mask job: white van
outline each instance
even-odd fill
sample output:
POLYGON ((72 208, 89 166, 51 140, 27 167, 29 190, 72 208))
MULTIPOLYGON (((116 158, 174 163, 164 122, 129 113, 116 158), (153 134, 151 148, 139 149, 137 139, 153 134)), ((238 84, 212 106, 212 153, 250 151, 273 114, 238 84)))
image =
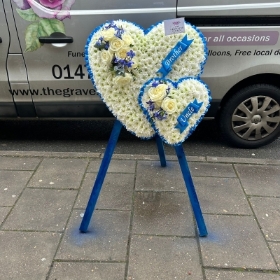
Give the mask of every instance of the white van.
POLYGON ((80 0, 55 0, 51 1, 25 0, 1 0, 0 8, 0 118, 70 118, 107 118, 111 115, 94 90, 85 68, 84 49, 86 39, 93 29, 107 20, 124 19, 135 22, 145 28, 161 20, 183 17, 201 30, 207 40, 209 57, 202 78, 210 87, 213 100, 206 118, 216 118, 220 124, 221 132, 229 143, 239 147, 256 148, 274 141, 280 134, 280 45, 279 37, 280 25, 280 2, 270 0, 269 3, 259 0, 253 2, 248 0, 216 1, 214 6, 205 0, 166 0, 156 1, 116 0, 112 1, 80 0))

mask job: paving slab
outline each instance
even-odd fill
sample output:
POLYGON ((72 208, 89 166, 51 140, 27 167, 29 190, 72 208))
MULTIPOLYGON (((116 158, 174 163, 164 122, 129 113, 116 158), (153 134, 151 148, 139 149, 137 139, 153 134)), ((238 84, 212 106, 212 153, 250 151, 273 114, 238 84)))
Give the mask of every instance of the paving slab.
POLYGON ((172 279, 181 280, 190 279, 199 280, 203 279, 202 270, 199 257, 196 238, 165 237, 147 236, 136 236, 138 235, 132 237, 129 259, 128 274, 128 280, 137 280, 172 279))
POLYGON ((277 267, 257 224, 253 217, 247 216, 205 215, 204 216, 208 229, 208 234, 207 238, 200 238, 202 256, 204 265, 210 267, 229 268, 229 267, 233 268, 277 270, 277 267))
POLYGON ((211 163, 191 162, 190 161, 189 166, 192 176, 203 176, 210 177, 208 176, 223 177, 236 177, 236 174, 233 168, 232 164, 227 164, 211 163))
POLYGON ((87 233, 80 233, 79 229, 82 219, 81 217, 82 211, 74 211, 68 225, 56 257, 56 260, 80 260, 103 261, 115 261, 124 262, 126 259, 130 219, 130 212, 126 211, 95 210, 87 233))
POLYGON ((135 195, 135 202, 133 222, 133 233, 141 234, 164 235, 187 236, 195 236, 193 215, 188 196, 186 193, 164 192, 137 192, 135 195))
POLYGON ((13 206, 16 201, 26 185, 31 176, 32 176, 33 172, 27 171, 12 171, 0 170, 0 206, 13 206))
MULTIPOLYGON (((112 159, 109 166, 108 170, 109 174, 110 172, 119 173, 135 173, 136 161, 134 160, 127 160, 123 159, 123 160, 112 159)), ((87 171, 88 172, 98 172, 101 164, 101 160, 92 160, 89 165, 87 171)))
POLYGON ((18 157, 6 157, 0 156, 0 169, 3 170, 35 170, 38 165, 41 161, 41 159, 39 158, 26 157, 22 158, 18 157))
POLYGON ((167 167, 161 167, 159 161, 139 161, 137 165, 136 182, 136 190, 149 191, 149 190, 156 191, 178 191, 185 192, 186 190, 185 184, 183 178, 179 164, 177 161, 167 161, 167 167))
POLYGON ((243 190, 238 179, 236 178, 227 178, 205 177, 194 177, 193 179, 194 183, 203 213, 220 214, 231 214, 248 215, 252 215, 252 212, 250 208, 243 190))
POLYGON ((250 200, 252 206, 258 220, 260 224, 262 230, 267 240, 278 241, 280 241, 280 198, 260 197, 251 197, 250 200))
POLYGON ((278 280, 280 279, 280 275, 278 274, 272 273, 266 272, 268 273, 262 272, 251 272, 233 271, 213 270, 206 269, 205 273, 206 275, 206 280, 278 280))
MULTIPOLYGON (((132 206, 132 201, 134 185, 134 174, 107 173, 97 202, 96 209, 106 209, 127 210, 131 210, 132 206)), ((87 173, 85 177, 74 208, 86 208, 92 189, 94 182, 95 184, 96 173, 87 173)))
POLYGON ((236 163, 255 164, 261 164, 265 165, 269 164, 276 165, 280 165, 280 160, 267 159, 253 158, 246 158, 228 157, 216 157, 208 156, 206 157, 208 162, 212 162, 227 163, 232 163, 230 164, 236 163))
POLYGON ((250 195, 267 196, 280 196, 280 189, 279 185, 280 179, 280 166, 264 165, 241 165, 237 164, 235 166, 241 180, 242 185, 246 193, 250 195))
POLYGON ((79 262, 55 262, 48 280, 82 280, 80 279, 87 280, 103 280, 107 279, 114 280, 124 280, 125 274, 125 263, 101 263, 79 262))
POLYGON ((2 223, 8 214, 11 209, 11 207, 0 207, 0 227, 2 223))
POLYGON ((1 250, 0 267, 0 279, 39 280, 45 280, 60 239, 60 234, 56 233, 38 232, 22 232, 0 231, 0 246, 1 250))
POLYGON ((37 189, 27 189, 23 193, 18 202, 3 225, 3 229, 24 230, 57 231, 62 231, 65 227, 76 197, 78 191, 72 190, 37 189))
POLYGON ((69 158, 71 159, 49 158, 45 158, 41 163, 28 185, 28 187, 36 187, 59 188, 76 189, 80 187, 83 176, 89 160, 83 159, 77 159, 69 158))
POLYGON ((270 242, 269 241, 269 245, 271 249, 273 255, 275 259, 278 266, 279 271, 280 269, 280 243, 270 242))

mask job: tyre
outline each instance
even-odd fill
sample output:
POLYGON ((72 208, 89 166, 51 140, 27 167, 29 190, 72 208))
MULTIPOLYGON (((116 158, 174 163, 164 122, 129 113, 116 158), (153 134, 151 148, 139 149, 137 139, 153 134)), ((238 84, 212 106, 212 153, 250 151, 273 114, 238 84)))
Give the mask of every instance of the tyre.
POLYGON ((235 93, 226 103, 221 110, 220 121, 219 119, 221 132, 225 140, 231 145, 242 148, 257 148, 270 143, 277 139, 280 134, 280 89, 274 86, 266 84, 257 84, 246 87, 235 93))

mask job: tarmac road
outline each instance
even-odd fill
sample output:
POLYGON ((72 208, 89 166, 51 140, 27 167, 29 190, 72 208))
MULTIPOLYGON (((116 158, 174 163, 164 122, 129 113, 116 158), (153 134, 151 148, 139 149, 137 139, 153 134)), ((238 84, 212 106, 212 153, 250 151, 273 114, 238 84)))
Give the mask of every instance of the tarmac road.
MULTIPOLYGON (((66 121, 47 120, 43 121, 1 121, 0 150, 5 151, 19 151, 74 152, 103 152, 106 147, 114 121, 113 120, 107 121, 66 121)), ((229 157, 272 159, 280 159, 280 138, 270 145, 256 149, 241 149, 230 147, 222 140, 215 120, 202 122, 194 133, 184 144, 185 154, 191 156, 206 156, 229 157)), ((115 152, 119 154, 157 154, 157 148, 154 140, 141 140, 131 134, 123 128, 115 152)), ((166 154, 174 154, 173 147, 165 145, 166 154)))

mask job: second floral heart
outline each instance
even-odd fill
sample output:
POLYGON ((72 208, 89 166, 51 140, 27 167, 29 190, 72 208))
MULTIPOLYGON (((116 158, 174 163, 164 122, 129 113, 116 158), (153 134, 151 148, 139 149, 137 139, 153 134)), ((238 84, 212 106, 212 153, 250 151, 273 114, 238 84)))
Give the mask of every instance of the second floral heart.
POLYGON ((200 80, 195 78, 182 78, 177 82, 173 82, 170 80, 164 80, 155 78, 148 81, 141 89, 138 100, 147 118, 151 123, 153 127, 165 143, 172 145, 179 145, 190 136, 200 122, 210 106, 211 96, 207 85, 200 80))

